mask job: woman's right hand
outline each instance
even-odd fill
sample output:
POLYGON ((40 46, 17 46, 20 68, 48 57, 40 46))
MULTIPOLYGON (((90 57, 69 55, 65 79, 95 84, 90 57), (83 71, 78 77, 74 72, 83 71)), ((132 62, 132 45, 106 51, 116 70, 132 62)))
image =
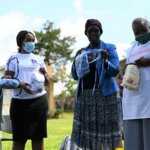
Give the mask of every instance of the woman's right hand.
POLYGON ((12 79, 12 76, 10 75, 5 75, 1 78, 4 79, 2 78, 8 79, 12 79))
POLYGON ((101 52, 101 56, 105 61, 107 59, 108 55, 107 51, 106 50, 102 50, 101 52))
POLYGON ((83 49, 82 47, 81 49, 79 49, 76 53, 75 57, 76 57, 80 54, 82 53, 83 49))
POLYGON ((1 78, 13 79, 15 72, 11 71, 5 71, 5 73, 3 77, 1 78))
POLYGON ((32 90, 29 88, 29 84, 27 83, 20 83, 18 87, 21 88, 29 94, 33 94, 32 90))

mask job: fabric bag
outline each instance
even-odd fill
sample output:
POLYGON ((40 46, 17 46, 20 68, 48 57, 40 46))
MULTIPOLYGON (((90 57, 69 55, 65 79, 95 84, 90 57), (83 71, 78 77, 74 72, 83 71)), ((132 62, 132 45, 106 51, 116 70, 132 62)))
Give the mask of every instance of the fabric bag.
POLYGON ((140 71, 138 67, 134 64, 129 64, 126 68, 124 76, 123 75, 123 80, 122 85, 126 88, 130 90, 137 90, 138 88, 140 76, 140 71))

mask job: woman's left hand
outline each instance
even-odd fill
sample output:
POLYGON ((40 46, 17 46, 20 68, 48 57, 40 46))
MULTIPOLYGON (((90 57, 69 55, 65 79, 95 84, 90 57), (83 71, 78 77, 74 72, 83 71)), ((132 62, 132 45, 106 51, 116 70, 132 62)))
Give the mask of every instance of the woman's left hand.
POLYGON ((44 75, 45 79, 45 86, 47 86, 49 84, 50 80, 50 78, 48 74, 45 69, 46 68, 40 68, 39 71, 44 75))
POLYGON ((21 82, 23 83, 20 83, 18 87, 24 89, 24 91, 25 91, 29 94, 33 94, 31 89, 29 88, 29 84, 27 83, 21 82))
POLYGON ((10 75, 5 75, 1 78, 12 79, 12 76, 10 75))
POLYGON ((102 50, 101 53, 101 57, 105 60, 108 58, 108 54, 106 50, 102 50))
POLYGON ((106 50, 102 50, 101 52, 101 56, 104 61, 104 68, 107 69, 108 67, 108 62, 105 60, 108 58, 108 54, 106 50))
POLYGON ((40 68, 39 70, 44 76, 46 73, 46 72, 45 68, 40 68))

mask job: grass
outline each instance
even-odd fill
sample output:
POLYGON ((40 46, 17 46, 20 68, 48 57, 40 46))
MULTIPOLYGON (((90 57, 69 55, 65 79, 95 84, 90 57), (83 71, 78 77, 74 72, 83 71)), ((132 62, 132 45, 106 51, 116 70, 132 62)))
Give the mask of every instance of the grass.
MULTIPOLYGON (((71 112, 66 112, 63 114, 63 118, 61 115, 59 119, 49 119, 48 122, 47 126, 48 138, 47 137, 44 141, 45 145, 45 150, 59 150, 59 148, 63 139, 64 139, 64 137, 71 134, 72 127, 73 113, 71 112)), ((7 142, 2 142, 2 150, 11 150, 12 144, 13 143, 9 141, 7 142)), ((31 147, 31 141, 28 141, 26 145, 26 146, 25 150, 32 150, 31 147)), ((11 135, 3 132, 3 134, 2 132, 3 137, 10 137, 11 139, 11 135)), ((123 148, 117 148, 119 149, 115 149, 118 150, 123 150, 123 148)))
MULTIPOLYGON (((47 125, 48 138, 44 139, 45 150, 59 150, 59 148, 63 139, 64 139, 64 137, 71 134, 72 127, 73 113, 71 112, 66 112, 58 119, 49 119, 47 125)), ((13 143, 9 141, 5 142, 7 141, 4 142, 3 140, 2 145, 2 150, 11 150, 12 144, 13 143)), ((29 141, 26 143, 26 147, 25 150, 32 150, 31 147, 31 141, 29 141)), ((7 137, 11 138, 11 135, 6 133, 2 132, 2 137, 7 137)))
POLYGON ((45 150, 59 150, 59 148, 63 139, 64 139, 64 137, 71 134, 72 126, 73 114, 70 112, 63 114, 63 118, 57 119, 48 120, 48 137, 49 138, 45 139, 45 150))

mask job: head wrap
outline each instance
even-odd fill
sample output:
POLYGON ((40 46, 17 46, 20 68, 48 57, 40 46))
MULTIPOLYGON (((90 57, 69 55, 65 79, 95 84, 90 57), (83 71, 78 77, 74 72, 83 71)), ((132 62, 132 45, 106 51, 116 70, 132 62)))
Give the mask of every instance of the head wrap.
POLYGON ((86 35, 87 30, 90 26, 95 25, 100 29, 102 35, 103 32, 102 27, 102 26, 101 22, 96 19, 88 19, 85 24, 85 33, 86 35))

